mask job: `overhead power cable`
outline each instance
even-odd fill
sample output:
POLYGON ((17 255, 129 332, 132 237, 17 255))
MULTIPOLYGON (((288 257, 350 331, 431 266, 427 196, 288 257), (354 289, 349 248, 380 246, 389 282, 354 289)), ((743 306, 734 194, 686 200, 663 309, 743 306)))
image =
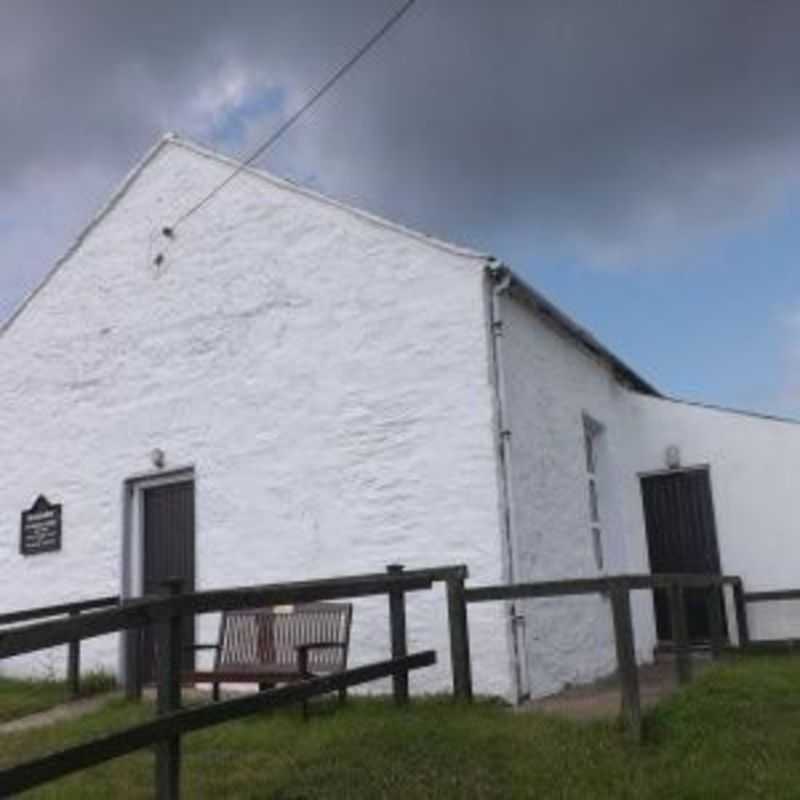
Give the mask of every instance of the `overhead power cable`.
POLYGON ((170 237, 179 226, 208 203, 248 167, 278 142, 297 121, 307 112, 374 47, 400 20, 415 4, 416 0, 408 0, 405 4, 389 18, 379 30, 375 32, 359 50, 346 62, 295 112, 250 155, 235 168, 232 173, 178 218, 172 226, 164 229, 164 234, 170 237))

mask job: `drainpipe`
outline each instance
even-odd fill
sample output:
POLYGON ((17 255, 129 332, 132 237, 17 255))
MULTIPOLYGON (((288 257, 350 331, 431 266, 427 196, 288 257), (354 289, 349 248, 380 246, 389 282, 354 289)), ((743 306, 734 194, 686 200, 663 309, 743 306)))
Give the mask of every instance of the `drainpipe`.
MULTIPOLYGON (((488 264, 488 274, 493 282, 489 305, 493 377, 496 405, 496 417, 499 457, 501 523, 507 561, 506 566, 508 583, 515 583, 515 553, 513 537, 514 503, 512 487, 511 432, 508 422, 508 416, 503 349, 504 322, 502 318, 501 296, 509 291, 512 281, 512 275, 504 265, 493 260, 488 264)), ((507 605, 511 635, 513 667, 518 702, 523 698, 520 649, 518 629, 525 619, 517 612, 515 601, 511 601, 507 605)))

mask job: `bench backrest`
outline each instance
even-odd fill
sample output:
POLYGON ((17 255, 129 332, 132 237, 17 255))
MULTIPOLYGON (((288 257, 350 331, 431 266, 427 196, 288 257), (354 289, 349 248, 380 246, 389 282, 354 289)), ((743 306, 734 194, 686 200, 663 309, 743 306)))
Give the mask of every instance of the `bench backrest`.
POLYGON ((283 608, 248 609, 223 613, 220 630, 220 647, 217 658, 217 668, 250 666, 255 669, 262 667, 290 671, 297 668, 297 646, 317 642, 340 643, 342 648, 310 649, 307 668, 313 673, 335 672, 346 669, 352 617, 352 605, 341 603, 309 603, 283 608))

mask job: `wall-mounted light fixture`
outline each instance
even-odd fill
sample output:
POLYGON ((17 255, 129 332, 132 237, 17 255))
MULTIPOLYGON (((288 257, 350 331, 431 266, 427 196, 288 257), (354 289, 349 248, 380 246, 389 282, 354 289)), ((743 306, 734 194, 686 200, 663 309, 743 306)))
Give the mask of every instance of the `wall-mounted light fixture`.
POLYGON ((678 469, 681 465, 681 453, 680 448, 676 445, 671 445, 666 448, 665 457, 666 466, 670 469, 678 469))
POLYGON ((163 449, 157 448, 151 451, 151 460, 154 466, 158 469, 162 469, 165 465, 166 458, 163 449))

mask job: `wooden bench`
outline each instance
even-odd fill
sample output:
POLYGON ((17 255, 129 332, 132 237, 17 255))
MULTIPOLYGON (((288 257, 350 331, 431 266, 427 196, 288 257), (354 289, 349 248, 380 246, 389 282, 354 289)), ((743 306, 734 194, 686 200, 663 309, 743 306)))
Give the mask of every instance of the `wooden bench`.
MULTIPOLYGON (((295 682, 316 676, 341 672, 347 668, 353 605, 340 603, 310 603, 295 606, 241 610, 222 613, 218 643, 210 645, 198 644, 190 646, 192 650, 215 650, 214 665, 210 670, 194 670, 184 675, 188 682, 212 683, 213 699, 218 701, 220 683, 256 683, 262 691, 279 684, 295 682)), ((347 696, 344 690, 339 693, 342 700, 347 696)))

